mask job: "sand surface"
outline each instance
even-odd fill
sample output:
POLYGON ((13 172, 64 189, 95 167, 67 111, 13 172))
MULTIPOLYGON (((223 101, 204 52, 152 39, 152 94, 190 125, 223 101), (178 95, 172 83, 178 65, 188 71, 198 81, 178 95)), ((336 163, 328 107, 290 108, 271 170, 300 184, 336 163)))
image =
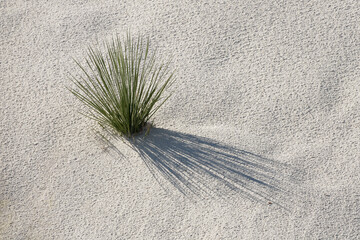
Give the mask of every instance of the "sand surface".
POLYGON ((360 7, 358 1, 198 1, 78 1, 0 0, 0 133, 0 239, 360 239, 360 68, 360 7), (160 56, 173 55, 173 67, 178 69, 174 94, 154 118, 155 127, 147 138, 139 138, 130 146, 114 139, 112 148, 97 139, 92 132, 94 124, 77 112, 83 108, 65 88, 69 83, 66 72, 78 71, 71 58, 83 58, 88 45, 111 38, 115 34, 125 35, 128 30, 150 37, 152 46, 158 47, 160 56))

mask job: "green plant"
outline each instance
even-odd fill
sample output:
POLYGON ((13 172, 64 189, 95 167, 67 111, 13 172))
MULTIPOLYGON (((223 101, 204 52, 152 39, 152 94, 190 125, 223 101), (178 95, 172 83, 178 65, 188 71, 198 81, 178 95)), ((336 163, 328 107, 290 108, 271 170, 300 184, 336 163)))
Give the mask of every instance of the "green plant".
POLYGON ((123 43, 119 37, 114 38, 110 41, 105 43, 105 54, 98 48, 89 47, 85 65, 75 60, 76 64, 81 68, 82 75, 77 77, 70 75, 73 82, 77 87, 73 89, 69 89, 79 100, 87 106, 89 111, 83 114, 95 120, 103 127, 108 130, 113 130, 122 136, 129 137, 142 130, 153 115, 163 104, 168 99, 170 95, 163 97, 164 91, 168 89, 174 81, 174 72, 170 72, 169 67, 170 62, 158 64, 156 61, 156 52, 150 53, 149 44, 149 39, 144 43, 143 37, 131 38, 129 33, 123 43))

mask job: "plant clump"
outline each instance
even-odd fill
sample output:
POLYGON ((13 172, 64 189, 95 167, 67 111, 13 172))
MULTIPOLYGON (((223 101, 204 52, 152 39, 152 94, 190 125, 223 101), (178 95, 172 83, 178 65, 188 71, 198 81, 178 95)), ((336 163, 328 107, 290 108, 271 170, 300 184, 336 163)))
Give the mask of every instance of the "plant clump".
POLYGON ((153 115, 164 103, 168 99, 170 95, 164 96, 164 92, 171 86, 174 81, 174 72, 169 70, 170 62, 158 64, 156 61, 156 51, 151 52, 149 48, 149 38, 145 42, 142 37, 132 38, 128 33, 126 38, 123 42, 119 37, 114 38, 110 41, 105 43, 105 52, 101 51, 99 48, 89 47, 87 57, 84 64, 75 61, 77 65, 81 70, 81 75, 77 76, 71 75, 71 79, 77 87, 70 90, 82 103, 86 105, 88 110, 84 114, 99 123, 101 127, 126 137, 130 137, 139 132, 145 127, 153 115))

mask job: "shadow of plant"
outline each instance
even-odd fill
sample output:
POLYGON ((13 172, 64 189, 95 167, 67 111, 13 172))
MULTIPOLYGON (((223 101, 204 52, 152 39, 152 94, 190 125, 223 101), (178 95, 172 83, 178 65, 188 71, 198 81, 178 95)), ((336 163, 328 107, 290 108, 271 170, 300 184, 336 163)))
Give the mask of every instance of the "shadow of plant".
POLYGON ((290 195, 292 183, 287 179, 286 174, 288 167, 280 163, 247 151, 241 150, 222 144, 211 139, 178 132, 158 128, 154 128, 148 136, 135 138, 130 147, 137 151, 153 175, 164 188, 173 186, 185 195, 191 198, 195 198, 209 196, 217 196, 223 198, 231 198, 235 193, 239 194, 243 197, 253 200, 263 202, 269 202, 284 206, 282 202, 290 195))

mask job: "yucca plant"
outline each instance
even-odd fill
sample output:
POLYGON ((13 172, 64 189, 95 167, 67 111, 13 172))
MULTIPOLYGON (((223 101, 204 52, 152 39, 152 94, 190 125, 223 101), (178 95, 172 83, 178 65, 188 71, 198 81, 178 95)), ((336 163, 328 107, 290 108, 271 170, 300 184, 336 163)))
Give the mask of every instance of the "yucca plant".
POLYGON ((174 72, 169 70, 170 61, 158 64, 156 61, 156 51, 150 51, 149 46, 149 38, 145 42, 142 37, 132 38, 129 33, 123 41, 118 37, 114 38, 110 41, 104 44, 106 50, 102 52, 99 48, 89 47, 87 57, 84 64, 80 64, 79 61, 74 60, 81 70, 81 76, 70 75, 72 80, 76 86, 70 90, 79 100, 87 106, 88 111, 83 114, 97 121, 101 126, 107 130, 112 130, 122 136, 129 137, 136 133, 140 132, 154 114, 171 95, 163 96, 165 91, 169 88, 174 81, 174 72))

